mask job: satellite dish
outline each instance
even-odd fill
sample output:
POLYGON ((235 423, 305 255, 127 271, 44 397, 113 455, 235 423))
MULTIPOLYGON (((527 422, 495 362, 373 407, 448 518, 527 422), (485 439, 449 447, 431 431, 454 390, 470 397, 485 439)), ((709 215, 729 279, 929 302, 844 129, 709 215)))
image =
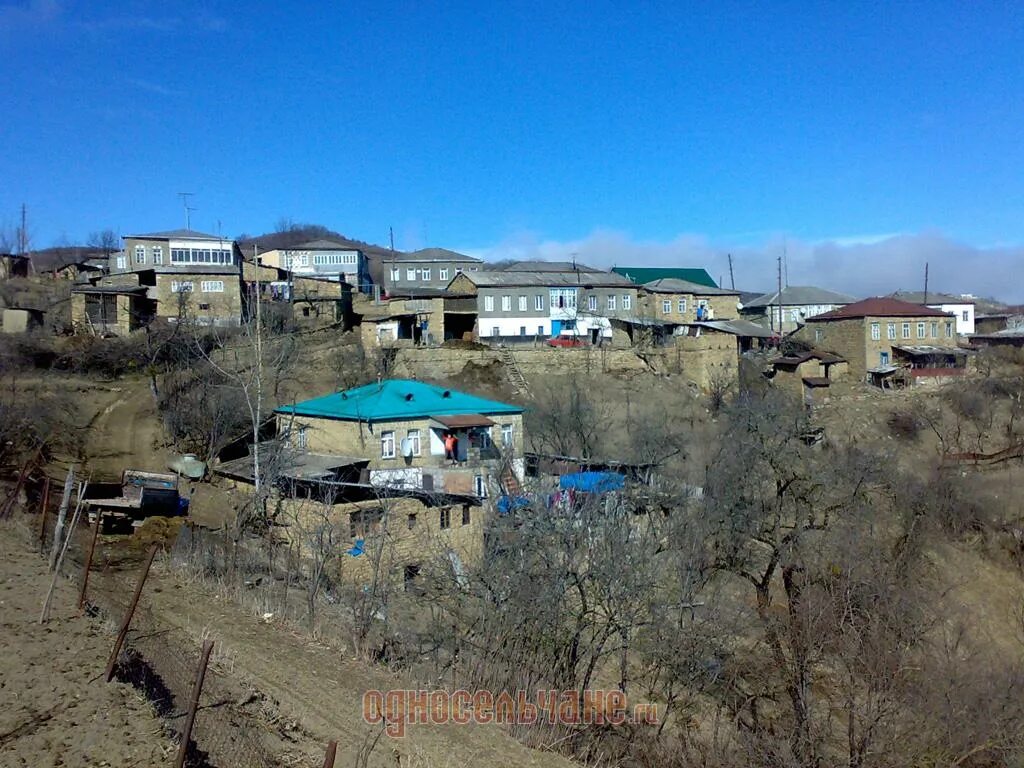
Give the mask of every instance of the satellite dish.
POLYGON ((413 456, 413 450, 412 441, 408 438, 403 438, 400 444, 402 456, 408 458, 413 456))
POLYGON ((741 302, 737 302, 736 306, 737 310, 741 310, 745 307, 744 306, 743 302, 739 301, 741 302))

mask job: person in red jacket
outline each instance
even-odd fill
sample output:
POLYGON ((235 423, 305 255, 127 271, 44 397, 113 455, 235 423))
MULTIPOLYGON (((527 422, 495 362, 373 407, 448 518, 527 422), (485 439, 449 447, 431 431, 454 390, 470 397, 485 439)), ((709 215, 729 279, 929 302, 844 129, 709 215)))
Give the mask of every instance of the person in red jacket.
POLYGON ((446 432, 443 439, 446 459, 450 461, 454 464, 457 462, 457 458, 458 440, 454 433, 450 432, 446 432))

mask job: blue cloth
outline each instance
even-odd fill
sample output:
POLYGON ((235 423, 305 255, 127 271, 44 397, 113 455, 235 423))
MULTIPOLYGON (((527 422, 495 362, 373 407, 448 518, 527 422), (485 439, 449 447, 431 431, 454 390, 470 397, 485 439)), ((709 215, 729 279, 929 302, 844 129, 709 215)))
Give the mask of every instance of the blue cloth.
POLYGON ((356 557, 364 554, 364 539, 356 539, 353 547, 349 549, 346 553, 351 556, 356 557))
POLYGON ((574 490, 587 493, 605 493, 622 489, 625 484, 625 476, 612 472, 597 472, 591 471, 562 475, 559 479, 559 486, 561 490, 574 490))

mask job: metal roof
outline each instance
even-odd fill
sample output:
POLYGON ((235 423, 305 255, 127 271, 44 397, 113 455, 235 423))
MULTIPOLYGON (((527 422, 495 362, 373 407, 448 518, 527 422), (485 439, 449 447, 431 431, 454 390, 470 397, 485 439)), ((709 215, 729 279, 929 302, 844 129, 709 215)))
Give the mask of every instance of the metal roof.
POLYGON ((417 262, 451 262, 484 263, 481 259, 442 248, 426 248, 415 251, 386 253, 378 255, 379 261, 385 265, 392 262, 398 263, 417 262))
POLYGON ((612 271, 629 279, 636 284, 644 284, 656 280, 669 278, 685 280, 710 287, 717 287, 717 285, 706 270, 702 268, 641 267, 625 266, 627 267, 614 267, 612 271))
POLYGON ((740 291, 713 287, 691 281, 674 278, 662 278, 643 284, 643 288, 649 291, 657 293, 684 293, 715 296, 724 295, 739 296, 740 291))
POLYGON ((479 287, 563 287, 633 287, 632 283, 626 278, 614 273, 598 271, 592 272, 577 271, 557 272, 548 271, 522 272, 492 271, 486 270, 468 273, 464 272, 461 276, 466 278, 479 287))
POLYGON ((919 304, 914 304, 887 297, 872 297, 839 308, 826 313, 806 318, 806 322, 820 322, 833 320, 854 319, 869 317, 951 317, 947 313, 919 304))
MULTIPOLYGON (((369 459, 362 457, 352 457, 304 452, 285 449, 277 457, 273 457, 273 447, 269 447, 265 460, 278 464, 275 468, 281 476, 296 480, 318 480, 328 478, 341 468, 368 464, 369 459)), ((216 473, 228 476, 239 477, 251 481, 253 477, 253 456, 250 454, 239 458, 222 463, 213 468, 216 473)))
POLYGON ((819 305, 824 304, 853 304, 857 299, 847 295, 825 289, 809 286, 785 286, 781 292, 777 291, 766 293, 746 303, 744 308, 755 308, 781 305, 786 306, 819 305), (781 294, 781 302, 779 298, 781 294))
POLYGON ((942 347, 930 345, 893 345, 893 349, 908 353, 913 356, 922 355, 929 355, 940 354, 958 356, 965 356, 969 353, 966 350, 954 347, 942 347))
POLYGON ((570 271, 597 272, 602 270, 577 262, 534 260, 514 261, 513 263, 500 267, 500 271, 517 272, 555 272, 570 271))
POLYGON ((901 291, 890 293, 889 297, 916 304, 925 304, 929 305, 938 304, 975 304, 975 297, 971 296, 956 296, 949 294, 929 291, 926 297, 923 291, 901 291))
POLYGON ((198 231, 181 228, 172 230, 142 234, 132 234, 122 236, 125 238, 148 239, 179 239, 184 240, 188 239, 205 240, 222 240, 226 242, 232 242, 233 238, 216 235, 203 233, 198 231))
POLYGON ((688 323, 687 325, 707 328, 739 336, 763 338, 773 338, 776 334, 760 325, 741 319, 716 320, 688 323))
POLYGON ((339 242, 326 239, 318 239, 281 249, 279 250, 284 251, 321 250, 328 251, 358 251, 359 249, 339 242))
POLYGON ((439 415, 493 414, 518 414, 523 412, 522 407, 483 398, 467 393, 413 380, 389 379, 380 382, 278 408, 275 413, 344 420, 367 421, 393 421, 435 417, 439 415))

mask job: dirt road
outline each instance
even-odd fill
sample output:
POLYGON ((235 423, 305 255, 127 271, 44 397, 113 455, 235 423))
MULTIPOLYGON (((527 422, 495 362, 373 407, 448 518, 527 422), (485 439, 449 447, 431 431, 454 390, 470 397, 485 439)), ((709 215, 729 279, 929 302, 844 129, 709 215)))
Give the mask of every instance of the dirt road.
POLYGON ((100 477, 117 477, 125 467, 165 471, 167 454, 162 447, 162 431, 155 403, 147 385, 142 381, 126 380, 113 392, 97 392, 95 405, 100 407, 89 425, 90 434, 87 443, 89 454, 86 458, 84 470, 100 477))

